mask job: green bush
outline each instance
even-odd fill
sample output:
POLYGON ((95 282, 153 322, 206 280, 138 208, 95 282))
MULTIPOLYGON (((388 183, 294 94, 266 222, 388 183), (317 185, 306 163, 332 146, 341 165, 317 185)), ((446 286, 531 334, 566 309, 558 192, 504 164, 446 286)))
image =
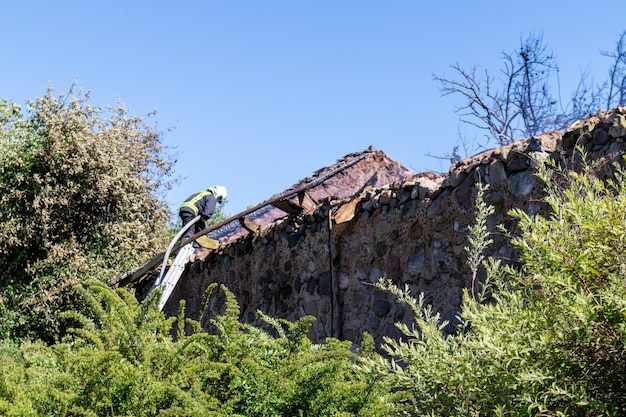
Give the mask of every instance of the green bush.
POLYGON ((171 169, 155 127, 148 124, 145 118, 130 115, 121 104, 105 109, 89 105, 89 94, 78 93, 73 86, 67 96, 54 97, 51 91, 27 105, 26 109, 5 100, 0 101, 0 236, 0 337, 26 337, 53 340, 60 330, 54 313, 73 304, 71 286, 86 279, 96 278, 105 281, 135 266, 152 254, 155 248, 166 247, 168 211, 159 194, 170 184, 164 180, 170 175, 171 169))
MULTIPOLYGON (((48 346, 41 343, 25 343, 19 346, 8 342, 0 345, 0 414, 12 416, 116 416, 120 415, 137 416, 366 416, 385 415, 384 391, 380 380, 352 366, 367 355, 352 354, 349 343, 330 340, 325 345, 313 345, 305 336, 314 318, 306 317, 295 323, 272 319, 261 314, 278 335, 238 322, 239 308, 232 294, 224 287, 219 288, 227 298, 225 313, 211 320, 216 329, 215 334, 209 334, 200 329, 199 321, 183 320, 182 308, 178 318, 165 319, 156 306, 156 293, 141 305, 125 290, 112 290, 103 283, 93 282, 75 287, 84 301, 86 314, 70 311, 60 315, 68 326, 67 334, 61 342, 48 346), (194 330, 189 336, 183 332, 184 322, 194 330), (177 338, 173 339, 171 333, 173 322, 177 338)), ((208 290, 209 294, 217 289, 212 285, 208 290)))
MULTIPOLYGON (((553 416, 626 415, 626 273, 626 191, 623 171, 618 169, 615 180, 602 181, 593 175, 594 166, 585 166, 580 173, 559 169, 547 164, 540 167, 538 174, 545 184, 552 213, 548 218, 528 215, 519 209, 512 213, 518 220, 522 234, 512 242, 523 251, 521 268, 503 267, 493 260, 482 264, 488 268, 488 289, 494 298, 488 303, 466 291, 460 316, 461 324, 457 335, 444 336, 440 330, 445 324, 423 301, 423 297, 412 298, 407 289, 400 289, 381 279, 379 287, 395 294, 413 309, 417 326, 413 329, 399 325, 407 340, 386 339, 385 348, 392 360, 378 360, 379 369, 387 369, 394 377, 399 396, 395 402, 396 409, 418 415, 445 416, 553 416)), ((472 231, 474 249, 487 239, 484 226, 472 231)), ((479 205, 477 225, 489 214, 488 207, 479 205)), ((479 189, 478 201, 485 190, 479 189)))

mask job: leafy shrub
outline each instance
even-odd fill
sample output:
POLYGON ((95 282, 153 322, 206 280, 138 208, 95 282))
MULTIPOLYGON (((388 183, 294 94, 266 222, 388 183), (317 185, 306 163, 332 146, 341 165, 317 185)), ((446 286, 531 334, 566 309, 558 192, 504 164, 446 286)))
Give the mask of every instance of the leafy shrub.
MULTIPOLYGON (((201 330, 199 321, 185 320, 194 331, 185 336, 182 309, 179 317, 166 319, 157 309, 157 292, 141 305, 124 289, 114 291, 102 283, 92 282, 76 288, 87 306, 85 315, 71 310, 61 315, 68 325, 67 334, 61 342, 48 346, 41 343, 25 343, 20 346, 6 342, 0 346, 0 414, 14 416, 45 416, 56 415, 89 416, 125 415, 144 416, 329 416, 384 415, 383 390, 379 380, 352 367, 360 357, 351 352, 349 343, 330 340, 325 345, 314 345, 305 337, 313 318, 306 317, 293 324, 261 315, 279 335, 274 337, 264 330, 238 322, 239 308, 232 294, 226 288, 220 287, 227 299, 225 313, 211 320, 217 333, 209 334, 201 330), (172 339, 171 330, 175 322, 176 339, 172 339)), ((217 290, 212 285, 207 293, 217 290)))
POLYGON ((19 105, 0 99, 0 251, 0 337, 41 337, 51 341, 59 330, 55 312, 71 305, 72 286, 82 280, 95 278, 106 280, 136 265, 159 247, 166 246, 168 211, 158 194, 169 185, 164 179, 170 174, 171 165, 167 160, 156 129, 142 118, 130 115, 122 105, 104 109, 89 104, 89 94, 78 93, 73 87, 67 96, 54 97, 51 90, 44 96, 28 104, 24 113, 19 105))
MULTIPOLYGON (((400 395, 395 402, 396 408, 416 415, 503 416, 626 415, 626 357, 626 209, 626 192, 624 174, 618 168, 615 180, 602 181, 593 175, 594 166, 586 166, 578 173, 546 165, 541 166, 537 175, 545 182, 552 213, 548 218, 528 215, 520 210, 514 210, 523 234, 513 241, 523 252, 521 269, 504 268, 495 261, 482 262, 487 268, 494 302, 485 303, 465 292, 458 335, 444 336, 440 330, 446 324, 424 304, 422 295, 414 298, 407 289, 396 288, 391 282, 380 280, 379 287, 394 294, 413 309, 416 325, 414 329, 398 324, 406 340, 386 339, 385 348, 392 360, 373 360, 369 365, 389 370, 400 395)), ((485 205, 479 206, 477 225, 489 213, 485 205)), ((474 237, 481 235, 480 227, 473 232, 474 237)), ((473 245, 480 244, 481 239, 474 239, 473 245)), ((488 237, 483 232, 482 243, 488 237)))

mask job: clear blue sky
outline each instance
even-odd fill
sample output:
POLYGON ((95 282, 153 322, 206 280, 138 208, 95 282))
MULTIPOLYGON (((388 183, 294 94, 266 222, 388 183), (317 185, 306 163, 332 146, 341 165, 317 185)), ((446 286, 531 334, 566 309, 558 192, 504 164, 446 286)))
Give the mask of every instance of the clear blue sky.
POLYGON ((0 12, 0 26, 3 36, 0 71, 0 96, 21 104, 45 94, 49 81, 57 94, 65 92, 76 78, 83 89, 92 91, 91 105, 108 105, 120 100, 133 114, 144 115, 154 110, 160 129, 175 128, 167 133, 164 142, 179 154, 175 172, 182 182, 165 196, 173 209, 188 195, 219 183, 229 188, 228 214, 235 214, 266 199, 346 155, 373 146, 417 172, 448 170, 449 164, 425 155, 448 153, 458 141, 458 118, 452 109, 462 103, 453 97, 441 97, 431 74, 452 75, 451 63, 466 68, 482 65, 496 75, 502 52, 514 52, 525 34, 543 32, 544 43, 556 54, 561 71, 561 92, 567 97, 584 69, 589 66, 596 80, 605 79, 609 61, 598 52, 611 49, 626 26, 626 1, 608 0, 600 4, 580 1, 525 0, 453 1, 418 0, 214 1, 26 1, 3 2, 0 12))

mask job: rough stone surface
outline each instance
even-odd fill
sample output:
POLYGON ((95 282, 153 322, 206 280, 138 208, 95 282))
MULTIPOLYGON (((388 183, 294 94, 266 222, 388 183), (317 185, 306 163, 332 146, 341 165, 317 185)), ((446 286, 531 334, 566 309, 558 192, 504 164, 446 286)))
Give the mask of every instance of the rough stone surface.
MULTIPOLYGON (((314 194, 319 203, 310 211, 297 216, 285 216, 264 225, 259 231, 237 237, 187 269, 165 308, 166 313, 176 315, 179 299, 186 299, 186 315, 197 319, 204 292, 208 285, 215 282, 225 285, 234 293, 240 305, 242 321, 256 323, 255 313, 258 309, 273 317, 294 321, 306 315, 317 316, 309 335, 315 343, 332 336, 359 342, 364 331, 370 333, 379 344, 384 336, 399 336, 394 322, 411 323, 412 313, 391 296, 372 286, 382 276, 401 286, 408 285, 413 295, 424 294, 426 301, 450 323, 445 331, 452 331, 461 303, 463 291, 471 285, 470 274, 465 263, 468 227, 474 220, 473 207, 477 181, 489 182, 486 200, 495 207, 495 214, 488 220, 488 228, 493 232, 500 223, 514 234, 519 232, 508 211, 516 207, 532 215, 548 215, 548 206, 543 200, 543 184, 533 174, 535 167, 531 156, 548 156, 555 161, 577 170, 582 159, 575 146, 585 143, 588 157, 594 159, 605 158, 607 162, 596 173, 605 179, 612 175, 611 163, 622 159, 626 153, 624 108, 601 113, 571 125, 565 132, 554 132, 524 140, 468 158, 451 166, 449 176, 426 173, 413 175, 377 150, 370 167, 363 158, 360 170, 365 174, 357 179, 350 177, 349 190, 340 195, 341 178, 332 178, 334 188, 320 186, 314 194), (347 201, 356 201, 354 216, 348 221, 338 224, 328 221, 347 201), (373 176, 380 177, 379 172, 394 179, 384 184, 369 185, 373 176)), ((494 243, 485 251, 487 255, 515 264, 520 254, 501 233, 493 233, 494 243)), ((212 318, 221 303, 214 302, 204 314, 212 318)))

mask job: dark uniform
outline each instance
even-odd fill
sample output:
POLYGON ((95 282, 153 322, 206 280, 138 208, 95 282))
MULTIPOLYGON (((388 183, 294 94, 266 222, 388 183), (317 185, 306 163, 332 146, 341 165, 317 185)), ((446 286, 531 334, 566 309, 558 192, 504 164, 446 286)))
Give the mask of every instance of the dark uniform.
POLYGON ((202 217, 195 223, 195 226, 186 231, 182 238, 184 240, 203 230, 207 227, 205 222, 209 219, 215 210, 216 204, 218 201, 211 191, 207 190, 202 192, 196 193, 192 195, 180 206, 179 215, 182 221, 183 227, 199 215, 202 217))

